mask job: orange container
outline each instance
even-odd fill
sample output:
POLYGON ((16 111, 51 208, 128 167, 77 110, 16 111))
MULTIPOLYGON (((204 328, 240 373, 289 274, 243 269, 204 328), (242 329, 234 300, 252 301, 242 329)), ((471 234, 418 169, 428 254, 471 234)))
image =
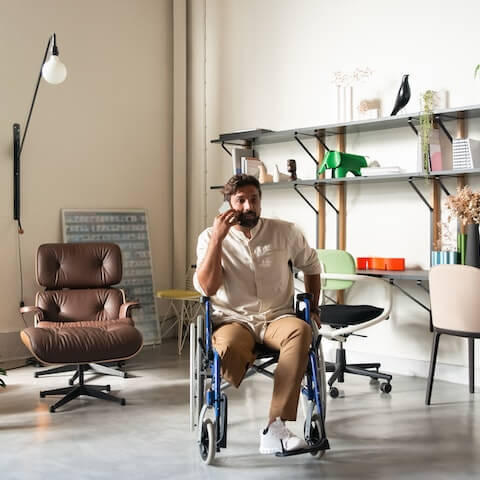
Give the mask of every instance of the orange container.
POLYGON ((365 270, 368 269, 368 263, 370 259, 371 258, 365 257, 357 257, 357 269, 361 270, 365 270))
POLYGON ((403 258, 386 258, 385 261, 385 266, 387 270, 401 271, 405 270, 405 259, 403 258))
POLYGON ((385 262, 385 258, 381 257, 372 257, 368 263, 369 267, 369 269, 378 270, 384 270, 386 269, 385 262))

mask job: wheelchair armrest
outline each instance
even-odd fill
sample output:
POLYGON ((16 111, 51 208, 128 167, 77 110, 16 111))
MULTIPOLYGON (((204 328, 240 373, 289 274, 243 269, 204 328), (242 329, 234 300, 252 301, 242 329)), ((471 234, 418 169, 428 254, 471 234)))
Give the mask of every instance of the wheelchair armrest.
POLYGON ((358 282, 362 282, 372 284, 376 284, 384 288, 385 294, 385 303, 383 307, 383 312, 377 317, 368 321, 356 325, 352 325, 331 331, 328 331, 322 327, 320 333, 328 339, 340 341, 345 341, 347 335, 349 335, 359 330, 367 328, 388 318, 391 312, 392 304, 392 287, 388 282, 382 279, 365 275, 351 274, 344 274, 322 273, 321 275, 321 279, 343 280, 358 282))

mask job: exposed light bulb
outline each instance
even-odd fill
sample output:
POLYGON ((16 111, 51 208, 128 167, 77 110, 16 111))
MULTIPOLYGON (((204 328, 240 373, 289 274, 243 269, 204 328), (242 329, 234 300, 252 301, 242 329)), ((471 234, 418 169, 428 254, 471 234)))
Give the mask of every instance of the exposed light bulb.
POLYGON ((47 62, 45 62, 42 68, 42 75, 45 80, 49 83, 54 84, 58 84, 62 83, 65 79, 67 75, 67 70, 65 66, 59 59, 57 55, 52 54, 47 62))

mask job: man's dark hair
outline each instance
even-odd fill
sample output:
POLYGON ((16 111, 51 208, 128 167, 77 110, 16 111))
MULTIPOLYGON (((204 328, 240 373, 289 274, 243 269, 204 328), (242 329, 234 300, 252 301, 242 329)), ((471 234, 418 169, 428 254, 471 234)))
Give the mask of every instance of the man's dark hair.
POLYGON ((230 197, 236 193, 239 188, 249 185, 251 185, 257 188, 261 198, 261 189, 260 184, 257 178, 251 175, 243 174, 236 174, 230 178, 224 186, 222 190, 225 200, 230 201, 230 197))

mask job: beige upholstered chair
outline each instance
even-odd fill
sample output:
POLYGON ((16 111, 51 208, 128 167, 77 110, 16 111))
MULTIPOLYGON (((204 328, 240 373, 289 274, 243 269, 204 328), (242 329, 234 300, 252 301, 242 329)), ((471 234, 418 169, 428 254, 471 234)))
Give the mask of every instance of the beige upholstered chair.
POLYGON ((474 393, 474 339, 480 337, 480 297, 479 293, 480 279, 480 268, 461 265, 440 265, 432 268, 429 277, 431 308, 434 333, 430 366, 425 403, 430 405, 439 339, 442 334, 464 337, 468 338, 469 360, 469 383, 470 393, 474 393))

